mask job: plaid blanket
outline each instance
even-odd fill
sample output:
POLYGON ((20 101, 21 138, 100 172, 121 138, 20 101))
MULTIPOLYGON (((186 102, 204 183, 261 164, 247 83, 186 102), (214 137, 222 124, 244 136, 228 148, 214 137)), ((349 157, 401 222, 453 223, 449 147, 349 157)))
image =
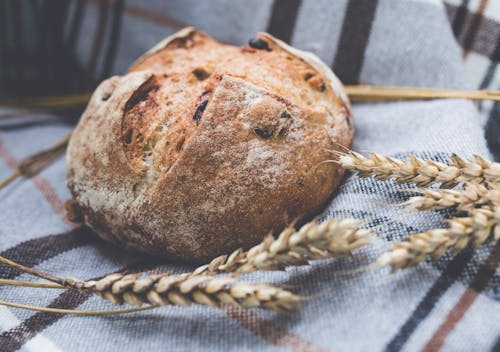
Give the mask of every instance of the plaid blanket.
MULTIPOLYGON (((498 270, 500 245, 486 244, 474 253, 469 249, 454 257, 448 255, 436 262, 427 261, 416 268, 389 274, 386 269, 344 274, 340 273, 371 264, 393 242, 415 232, 443 225, 448 211, 411 213, 386 204, 404 201, 408 196, 407 186, 350 176, 321 217, 354 217, 377 229, 378 237, 367 247, 348 258, 318 261, 281 272, 260 272, 244 275, 243 280, 287 285, 297 294, 312 297, 304 302, 302 312, 288 318, 264 311, 233 308, 212 309, 204 306, 168 307, 123 316, 83 317, 27 311, 0 306, 0 351, 131 351, 154 350, 185 351, 201 350, 386 351, 500 351, 500 276, 498 270)), ((189 23, 224 41, 243 45, 256 31, 267 31, 301 49, 313 51, 332 67, 345 83, 461 88, 499 88, 500 22, 499 2, 458 0, 440 1, 342 0, 262 0, 258 2, 219 0, 119 1, 72 1, 68 8, 68 18, 80 20, 81 29, 74 39, 80 62, 92 61, 96 81, 100 73, 122 73, 133 59, 166 36, 189 23), (114 66, 110 69, 110 54, 116 50, 114 66), (108 38, 96 44, 95 38, 108 38)), ((62 204, 70 196, 65 184, 65 160, 61 157, 37 176, 17 180, 0 192, 0 255, 58 276, 89 279, 122 269, 180 273, 194 268, 172 262, 154 262, 142 256, 120 250, 102 241, 86 227, 75 227, 66 220, 62 204)), ((408 152, 443 162, 453 151, 470 157, 474 152, 491 158, 484 133, 492 147, 499 148, 500 104, 483 103, 478 106, 464 100, 427 101, 353 104, 356 132, 354 150, 368 150, 403 157, 408 152)), ((73 127, 51 114, 2 109, 0 125, 0 178, 7 177, 22 158, 56 142, 73 127)), ((87 309, 113 309, 109 303, 85 294, 67 290, 47 290, 1 286, 0 300, 52 307, 87 309)), ((1 265, 0 278, 32 280, 28 275, 1 265)))

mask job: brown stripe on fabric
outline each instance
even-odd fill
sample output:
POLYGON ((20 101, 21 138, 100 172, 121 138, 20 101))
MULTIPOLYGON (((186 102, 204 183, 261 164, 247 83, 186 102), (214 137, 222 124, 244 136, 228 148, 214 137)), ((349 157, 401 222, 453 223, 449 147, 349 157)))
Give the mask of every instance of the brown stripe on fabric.
MULTIPOLYGON (((17 351, 27 342, 41 332, 52 325, 65 316, 64 314, 60 314, 37 312, 32 316, 13 328, 0 334, 0 346, 6 350, 0 349, 3 352, 17 351)), ((92 296, 92 293, 85 293, 74 290, 66 290, 53 300, 47 307, 54 308, 75 309, 92 296)), ((150 268, 148 263, 140 261, 126 266, 118 270, 113 273, 124 272, 140 272, 150 268)), ((92 280, 98 280, 104 276, 89 279, 92 280)))
MULTIPOLYGON (((128 15, 139 18, 147 20, 157 25, 163 26, 167 27, 171 29, 181 29, 190 25, 182 21, 166 15, 153 11, 148 10, 134 5, 129 4, 125 4, 124 8, 124 12, 128 15)), ((89 3, 93 4, 97 4, 99 0, 85 0, 89 3)))
POLYGON ((333 64, 333 69, 339 77, 342 82, 346 84, 355 84, 359 82, 359 78, 361 71, 365 52, 369 39, 378 1, 376 0, 359 0, 355 1, 351 0, 348 4, 344 17, 340 38, 333 64))
MULTIPOLYGON (((477 34, 469 49, 471 51, 487 57, 491 59, 494 54, 496 45, 496 41, 495 39, 500 37, 500 23, 496 22, 496 21, 483 16, 481 21, 481 25, 477 34)), ((468 11, 466 21, 469 22, 474 15, 475 14, 468 11)), ((456 11, 456 8, 452 5, 446 4, 449 12, 456 11)))
POLYGON ((269 320, 262 319, 249 310, 243 308, 231 306, 225 306, 221 309, 231 318, 258 337, 262 338, 273 345, 280 347, 287 348, 293 351, 302 352, 323 352, 327 350, 314 345, 310 342, 305 340, 298 335, 290 332, 269 320))
POLYGON ((268 32, 279 39, 285 42, 290 43, 293 33, 297 17, 302 1, 300 0, 274 0, 271 14, 267 29, 268 32))
POLYGON ((417 329, 421 323, 425 320, 434 308, 437 303, 447 291, 460 277, 463 273, 471 259, 474 253, 472 250, 468 249, 459 254, 448 263, 438 278, 426 293, 415 308, 410 315, 384 349, 387 352, 394 352, 403 350, 405 345, 409 339, 417 329))
MULTIPOLYGON (((64 233, 49 235, 25 241, 1 252, 0 255, 28 267, 33 267, 56 256, 73 249, 86 245, 94 244, 99 242, 98 236, 86 226, 81 226, 64 233)), ((4 279, 13 279, 23 273, 10 267, 5 266, 1 266, 0 277, 4 279)))
POLYGON ((473 16, 467 29, 464 35, 464 38, 462 42, 463 56, 465 59, 468 55, 473 42, 474 42, 478 32, 483 20, 483 14, 485 10, 489 0, 481 0, 481 1, 476 12, 473 16))
MULTIPOLYGON (((37 312, 17 326, 0 334, 0 344, 2 352, 11 352, 16 351, 22 347, 25 343, 65 315, 61 314, 50 314, 39 312, 37 312)), ((90 294, 71 290, 67 290, 60 295, 49 304, 48 307, 53 308, 60 308, 73 309, 77 307, 87 300, 90 296, 90 294)))
MULTIPOLYGON (((31 180, 46 199, 56 214, 60 216, 64 222, 70 226, 75 226, 67 218, 65 212, 64 204, 57 194, 54 188, 40 175, 35 175, 37 176, 31 177, 31 180)), ((13 170, 17 168, 18 164, 14 157, 11 155, 5 147, 1 139, 0 140, 0 157, 4 158, 8 166, 13 170)))
POLYGON ((497 268, 500 261, 500 244, 497 244, 493 249, 483 265, 479 269, 474 279, 462 295, 457 303, 451 310, 446 317, 444 321, 426 344, 423 351, 428 352, 437 351, 441 349, 447 337, 464 316, 481 292, 483 291, 495 274, 497 268))

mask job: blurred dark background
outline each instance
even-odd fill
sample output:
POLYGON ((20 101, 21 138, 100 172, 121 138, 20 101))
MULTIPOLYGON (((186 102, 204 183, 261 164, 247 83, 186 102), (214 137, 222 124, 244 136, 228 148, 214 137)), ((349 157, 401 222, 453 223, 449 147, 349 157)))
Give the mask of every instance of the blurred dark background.
POLYGON ((63 0, 0 0, 0 96, 36 95, 53 95, 84 92, 93 89, 99 81, 110 75, 117 52, 124 2, 120 0, 111 1, 105 0, 88 1, 78 0, 71 1, 63 0), (90 33, 83 26, 84 15, 89 15, 89 6, 97 15, 94 32, 90 33), (77 45, 79 41, 91 42, 90 54, 87 60, 78 59, 79 53, 77 45))
MULTIPOLYGON (((0 98, 44 96, 89 93, 106 77, 124 72, 133 60, 167 36, 188 25, 196 26, 222 41, 242 45, 257 31, 266 31, 295 46, 314 52, 332 67, 344 83, 388 84, 384 82, 371 81, 363 72, 364 49, 370 38, 370 26, 377 8, 376 0, 255 0, 68 0, 0 0, 0 98), (347 9, 344 20, 331 20, 347 9), (306 18, 313 13, 315 20, 311 22, 306 18), (344 40, 337 42, 340 32, 344 40)), ((500 77, 498 66, 500 59, 500 20, 494 14, 498 5, 491 1, 484 6, 470 1, 445 0, 443 8, 449 20, 450 27, 462 51, 471 84, 467 89, 499 89, 500 77)), ((500 103, 485 102, 479 104, 481 121, 490 148, 496 159, 500 161, 500 103)), ((408 84, 430 86, 439 85, 439 82, 421 82, 417 80, 408 84)), ((76 119, 81 108, 72 109, 69 115, 76 119)), ((401 53, 393 58, 398 62, 405 61, 405 56, 401 53)))

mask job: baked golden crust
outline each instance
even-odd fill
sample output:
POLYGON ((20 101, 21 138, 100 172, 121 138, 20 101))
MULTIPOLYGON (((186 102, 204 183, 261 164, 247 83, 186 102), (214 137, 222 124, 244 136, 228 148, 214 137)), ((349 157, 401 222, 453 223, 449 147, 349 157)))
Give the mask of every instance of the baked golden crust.
POLYGON ((193 28, 187 28, 163 42, 139 59, 124 76, 109 78, 97 88, 71 139, 68 149, 68 185, 85 220, 100 236, 121 246, 147 252, 188 260, 206 259, 239 247, 248 247, 257 243, 270 231, 279 231, 292 220, 310 218, 323 207, 341 180, 343 172, 337 164, 320 162, 332 158, 331 151, 350 146, 353 133, 349 103, 338 80, 317 58, 289 47, 268 34, 262 33, 257 36, 259 49, 249 46, 239 48, 219 43, 193 28))

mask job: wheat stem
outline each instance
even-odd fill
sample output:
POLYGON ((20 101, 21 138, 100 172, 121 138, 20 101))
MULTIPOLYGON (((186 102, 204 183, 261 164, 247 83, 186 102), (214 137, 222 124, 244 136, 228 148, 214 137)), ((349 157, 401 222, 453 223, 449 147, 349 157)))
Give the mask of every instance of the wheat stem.
POLYGON ((341 220, 337 219, 329 219, 320 224, 312 221, 302 226, 299 230, 289 227, 282 231, 276 239, 271 235, 267 236, 264 241, 245 252, 239 248, 231 254, 217 257, 208 264, 198 268, 193 272, 196 276, 200 274, 211 275, 222 273, 231 273, 238 274, 251 272, 259 270, 278 270, 287 267, 307 264, 310 260, 344 256, 351 254, 354 250, 367 244, 372 234, 371 230, 359 229, 359 222, 352 219, 341 220))
MULTIPOLYGON (((500 101, 500 91, 478 90, 473 91, 445 89, 408 87, 399 87, 364 85, 347 85, 345 88, 350 100, 354 102, 379 101, 402 100, 442 99, 447 98, 457 99, 487 100, 500 101)), ((63 108, 86 105, 92 95, 89 93, 82 94, 55 96, 27 97, 22 97, 4 98, 0 99, 0 106, 40 108, 63 108)))
POLYGON ((127 309, 105 310, 80 310, 66 309, 45 307, 28 305, 5 301, 0 301, 0 305, 29 310, 33 311, 37 311, 47 313, 67 314, 80 315, 112 315, 129 313, 141 311, 156 308, 156 306, 135 307, 127 309))
POLYGON ((352 171, 357 172, 360 177, 368 177, 373 176, 380 180, 394 179, 398 183, 413 183, 423 187, 435 184, 440 184, 444 188, 450 188, 462 182, 471 182, 482 183, 486 181, 491 182, 498 182, 500 179, 500 163, 491 162, 479 156, 475 156, 473 161, 469 161, 457 155, 453 156, 450 161, 452 165, 448 165, 430 160, 424 160, 410 154, 408 160, 402 160, 391 157, 381 155, 377 153, 369 153, 369 158, 353 151, 348 153, 339 153, 339 158, 337 162, 345 168, 352 171))
POLYGON ((42 151, 29 156, 23 159, 11 175, 2 181, 0 183, 0 189, 1 189, 20 176, 27 176, 27 177, 35 175, 48 165, 60 155, 64 152, 71 136, 71 132, 50 147, 42 151))
POLYGON ((64 280, 55 276, 49 274, 32 268, 27 267, 21 264, 15 262, 2 256, 0 256, 0 263, 2 263, 6 265, 21 271, 41 278, 46 280, 51 281, 57 284, 62 285, 64 284, 64 280))
POLYGON ((85 105, 87 104, 90 98, 91 94, 89 93, 82 94, 69 95, 57 96, 50 96, 30 97, 4 98, 0 99, 0 106, 6 106, 28 108, 64 108, 85 105))
POLYGON ((0 279, 0 285, 16 286, 23 287, 41 288, 58 289, 65 289, 65 287, 59 284, 53 283, 36 282, 32 281, 10 280, 12 279, 0 279))
POLYGON ((471 209, 466 217, 456 217, 447 221, 449 227, 445 229, 435 229, 424 232, 411 235, 401 242, 397 242, 389 251, 380 256, 376 263, 379 266, 391 266, 393 271, 417 265, 424 260, 428 255, 437 260, 449 250, 456 254, 461 251, 471 243, 476 249, 490 237, 497 242, 500 238, 500 206, 496 205, 489 206, 485 204, 483 207, 471 209))
POLYGON ((0 182, 0 189, 4 188, 18 177, 22 175, 20 170, 19 169, 15 169, 8 177, 0 182))
POLYGON ((405 87, 389 87, 366 85, 347 85, 345 88, 350 100, 356 102, 376 101, 399 100, 409 100, 438 99, 449 98, 456 99, 489 100, 500 101, 500 91, 482 90, 471 91, 444 89, 405 87))

